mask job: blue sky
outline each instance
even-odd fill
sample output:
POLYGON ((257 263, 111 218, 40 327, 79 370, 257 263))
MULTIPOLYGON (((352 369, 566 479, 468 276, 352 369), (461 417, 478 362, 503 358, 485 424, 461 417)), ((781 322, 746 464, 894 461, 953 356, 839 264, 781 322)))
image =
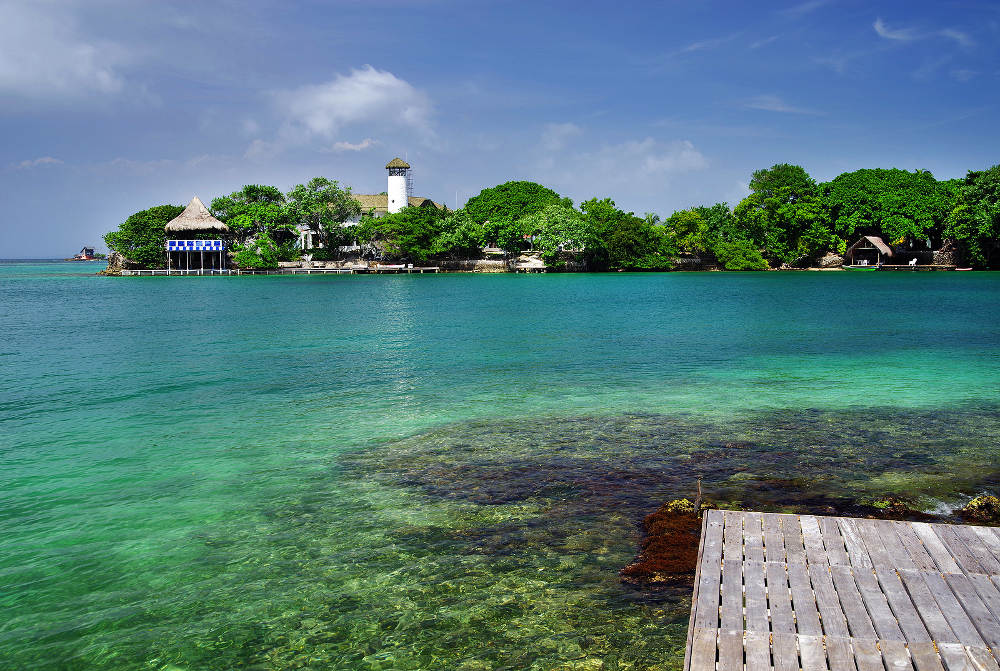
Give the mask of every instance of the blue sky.
POLYGON ((609 196, 625 209, 664 215, 691 205, 739 201, 753 170, 781 162, 800 163, 820 182, 862 167, 926 168, 942 179, 1000 163, 1000 4, 988 2, 867 2, 811 0, 797 3, 687 2, 481 2, 438 0, 360 0, 345 2, 147 2, 136 0, 0 0, 0 258, 65 256, 94 243, 134 211, 162 203, 185 204, 194 194, 206 201, 250 183, 274 184, 284 190, 320 174, 367 193, 385 190, 385 162, 400 154, 414 167, 415 192, 455 206, 487 187, 512 179, 535 179, 576 200, 609 196))

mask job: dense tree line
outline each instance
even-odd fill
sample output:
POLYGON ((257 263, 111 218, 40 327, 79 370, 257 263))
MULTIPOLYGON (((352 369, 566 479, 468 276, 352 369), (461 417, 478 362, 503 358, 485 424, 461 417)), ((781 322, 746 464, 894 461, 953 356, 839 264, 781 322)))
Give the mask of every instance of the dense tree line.
MULTIPOLYGON (((411 207, 380 217, 360 212, 358 202, 336 182, 318 177, 283 194, 277 187, 252 185, 212 201, 212 213, 230 226, 235 263, 244 267, 269 267, 311 252, 317 258, 331 258, 338 247, 357 241, 365 258, 421 264, 482 257, 484 248, 496 248, 509 257, 529 251, 536 253, 554 270, 570 265, 591 270, 665 270, 674 268, 716 266, 731 270, 764 270, 769 268, 814 266, 825 254, 841 254, 862 235, 877 235, 890 245, 912 249, 936 249, 948 243, 958 252, 960 263, 987 269, 1000 264, 1000 166, 969 172, 964 179, 939 181, 923 170, 865 169, 845 173, 826 183, 818 183, 799 165, 779 164, 754 172, 749 183, 750 194, 732 208, 724 203, 678 210, 665 219, 623 211, 609 198, 593 198, 578 205, 548 188, 532 182, 514 181, 485 189, 457 212, 433 206, 411 207), (298 250, 296 228, 302 222, 319 232, 323 250, 298 250), (365 214, 356 228, 340 225, 357 214, 365 214)), ((110 248, 150 267, 162 262, 163 225, 180 210, 174 206, 160 206, 134 215, 105 238, 110 248)))

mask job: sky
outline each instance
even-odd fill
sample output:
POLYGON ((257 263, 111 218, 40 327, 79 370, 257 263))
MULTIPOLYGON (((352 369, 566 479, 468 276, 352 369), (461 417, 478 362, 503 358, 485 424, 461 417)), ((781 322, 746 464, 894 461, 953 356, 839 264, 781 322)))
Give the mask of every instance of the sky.
POLYGON ((610 197, 624 210, 665 216, 691 205, 740 202, 753 171, 779 163, 800 164, 819 182, 859 168, 924 169, 945 180, 1000 163, 1000 2, 814 0, 762 3, 697 0, 646 2, 419 0, 281 1, 0 0, 0 258, 68 257, 86 244, 104 248, 102 237, 135 211, 162 204, 186 204, 195 194, 207 203, 251 183, 272 184, 286 190, 317 175, 334 179, 362 194, 386 190, 385 162, 400 155, 413 166, 414 192, 454 207, 488 187, 511 180, 535 180, 575 200, 610 197))

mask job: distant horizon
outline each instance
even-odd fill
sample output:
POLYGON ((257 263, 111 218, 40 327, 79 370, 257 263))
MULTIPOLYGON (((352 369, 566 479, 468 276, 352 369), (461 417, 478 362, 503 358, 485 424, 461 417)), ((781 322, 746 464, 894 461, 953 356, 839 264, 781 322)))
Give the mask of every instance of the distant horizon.
POLYGON ((454 0, 313 4, 253 0, 237 14, 224 4, 165 1, 155 7, 118 0, 96 3, 16 3, 0 0, 0 134, 0 197, 6 205, 0 247, 33 257, 98 241, 134 212, 165 203, 186 204, 195 194, 207 203, 249 184, 272 184, 284 191, 315 176, 325 176, 364 194, 384 191, 386 161, 398 155, 412 165, 416 193, 455 208, 485 188, 510 180, 533 180, 575 200, 611 197, 623 210, 663 215, 695 205, 741 201, 753 171, 784 162, 801 165, 819 182, 861 168, 924 169, 946 180, 999 163, 1000 130, 992 122, 1000 108, 1000 8, 994 3, 869 3, 858 0, 794 0, 765 8, 733 2, 602 7, 559 0, 545 4, 485 1, 472 8, 454 0))

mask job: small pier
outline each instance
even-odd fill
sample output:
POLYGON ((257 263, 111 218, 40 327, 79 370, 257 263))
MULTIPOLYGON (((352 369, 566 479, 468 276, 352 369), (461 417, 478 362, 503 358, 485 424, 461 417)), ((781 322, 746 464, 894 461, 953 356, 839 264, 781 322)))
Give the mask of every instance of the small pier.
POLYGON ((684 666, 685 671, 808 671, 812 670, 851 671, 997 671, 1000 652, 1000 535, 995 528, 833 517, 711 510, 704 515, 684 666))

